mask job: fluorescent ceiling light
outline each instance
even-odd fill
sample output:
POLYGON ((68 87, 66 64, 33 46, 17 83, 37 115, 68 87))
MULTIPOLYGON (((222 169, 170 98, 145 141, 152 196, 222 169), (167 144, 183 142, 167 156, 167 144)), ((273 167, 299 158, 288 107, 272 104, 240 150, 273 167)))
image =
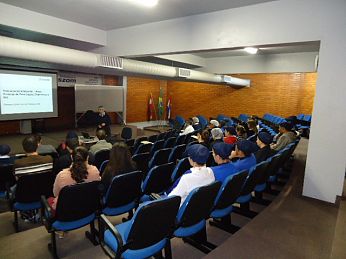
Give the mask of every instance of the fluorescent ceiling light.
POLYGON ((243 49, 245 51, 250 54, 256 54, 258 50, 258 48, 252 47, 247 47, 243 49))
POLYGON ((131 2, 135 3, 135 4, 147 7, 153 7, 157 5, 158 4, 158 0, 131 0, 131 2))

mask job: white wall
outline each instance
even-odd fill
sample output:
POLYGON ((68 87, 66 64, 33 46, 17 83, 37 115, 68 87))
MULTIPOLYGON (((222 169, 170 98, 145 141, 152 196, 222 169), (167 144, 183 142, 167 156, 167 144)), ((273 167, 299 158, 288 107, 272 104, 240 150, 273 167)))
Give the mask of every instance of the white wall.
POLYGON ((318 53, 316 52, 308 52, 304 53, 275 54, 269 55, 257 55, 239 56, 216 58, 209 58, 205 59, 206 66, 197 70, 214 73, 224 74, 239 73, 269 73, 292 72, 311 72, 315 71, 315 58, 318 53))
POLYGON ((344 113, 346 109, 346 92, 344 88, 346 80, 346 52, 344 48, 346 44, 346 0, 283 0, 263 4, 182 18, 128 28, 109 31, 107 48, 100 50, 118 55, 133 55, 181 52, 241 47, 245 46, 275 44, 321 40, 320 58, 310 141, 306 169, 303 195, 334 203, 337 195, 341 195, 344 176, 346 153, 346 140, 344 133, 346 122, 344 113), (133 44, 129 46, 128 42, 140 42, 140 44, 133 44))
POLYGON ((0 24, 3 25, 14 27, 47 34, 91 43, 101 45, 106 45, 106 39, 107 35, 105 31, 80 24, 64 20, 50 16, 31 11, 21 8, 2 3, 0 3, 0 24))

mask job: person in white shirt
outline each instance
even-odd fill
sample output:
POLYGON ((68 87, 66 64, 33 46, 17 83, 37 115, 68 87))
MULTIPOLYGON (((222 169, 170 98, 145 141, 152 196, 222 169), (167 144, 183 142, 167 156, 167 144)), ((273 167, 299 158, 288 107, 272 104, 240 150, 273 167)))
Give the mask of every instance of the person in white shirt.
POLYGON ((190 164, 193 167, 183 175, 174 189, 170 192, 168 196, 176 195, 181 197, 181 202, 180 204, 181 206, 191 191, 198 187, 204 186, 209 184, 215 181, 215 178, 212 170, 208 167, 206 167, 206 163, 210 154, 209 150, 204 146, 200 144, 194 144, 189 147, 187 151, 189 157, 188 157, 190 164))
POLYGON ((184 130, 179 134, 182 135, 187 135, 189 133, 193 132, 195 130, 193 126, 191 125, 193 124, 191 120, 190 119, 185 122, 185 126, 184 130))

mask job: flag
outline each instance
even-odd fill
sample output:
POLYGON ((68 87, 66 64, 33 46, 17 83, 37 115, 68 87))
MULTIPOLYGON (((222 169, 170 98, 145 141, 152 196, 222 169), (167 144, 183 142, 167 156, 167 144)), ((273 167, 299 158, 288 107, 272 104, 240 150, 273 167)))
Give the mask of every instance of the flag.
POLYGON ((149 103, 148 109, 149 113, 149 120, 152 120, 154 116, 154 104, 152 94, 150 94, 149 103))
POLYGON ((163 93, 162 88, 160 88, 160 92, 158 102, 158 108, 159 120, 162 120, 163 118, 164 109, 163 104, 163 93))
POLYGON ((171 117, 171 98, 169 98, 167 102, 167 119, 169 120, 171 117))

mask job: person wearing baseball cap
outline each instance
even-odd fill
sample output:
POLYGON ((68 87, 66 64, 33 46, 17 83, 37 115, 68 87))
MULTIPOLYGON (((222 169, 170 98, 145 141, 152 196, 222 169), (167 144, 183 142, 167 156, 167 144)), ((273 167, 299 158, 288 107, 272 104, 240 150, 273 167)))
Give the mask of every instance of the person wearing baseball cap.
POLYGON ((269 133, 265 132, 259 132, 257 136, 256 145, 260 148, 256 153, 255 151, 256 162, 259 163, 266 160, 270 157, 274 155, 277 152, 269 147, 272 142, 272 137, 269 133))
POLYGON ((248 140, 239 140, 235 145, 235 149, 231 154, 230 159, 235 162, 231 162, 235 167, 237 171, 248 170, 254 166, 256 165, 256 159, 253 153, 256 149, 257 152, 257 148, 256 144, 248 140))
POLYGON ((219 126, 219 122, 217 120, 214 119, 210 120, 209 125, 210 130, 211 129, 220 127, 219 126))
POLYGON ((14 156, 10 156, 11 149, 9 145, 5 144, 1 144, 0 147, 0 165, 9 164, 13 164, 14 162, 14 156))
POLYGON ((234 145, 221 142, 215 144, 212 149, 212 152, 215 163, 216 162, 217 166, 211 167, 212 170, 214 174, 215 180, 218 181, 222 182, 230 175, 237 173, 236 169, 232 163, 230 163, 230 159, 229 157, 233 149, 234 145))
POLYGON ((167 195, 170 196, 175 195, 181 197, 181 201, 180 205, 182 205, 184 201, 191 191, 196 188, 209 184, 215 181, 215 178, 212 170, 208 167, 206 167, 206 163, 209 157, 210 153, 208 149, 204 146, 200 144, 194 144, 189 147, 187 151, 190 164, 193 167, 189 170, 175 183, 176 185, 172 191, 167 195))
POLYGON ((213 128, 211 131, 211 137, 212 139, 210 144, 210 148, 212 148, 214 144, 221 142, 223 142, 223 138, 224 136, 222 130, 219 128, 213 128))
POLYGON ((278 151, 284 148, 289 144, 295 141, 296 139, 296 135, 292 130, 292 126, 290 123, 286 122, 283 122, 279 124, 279 135, 275 144, 271 144, 270 146, 273 150, 278 151))

